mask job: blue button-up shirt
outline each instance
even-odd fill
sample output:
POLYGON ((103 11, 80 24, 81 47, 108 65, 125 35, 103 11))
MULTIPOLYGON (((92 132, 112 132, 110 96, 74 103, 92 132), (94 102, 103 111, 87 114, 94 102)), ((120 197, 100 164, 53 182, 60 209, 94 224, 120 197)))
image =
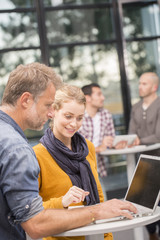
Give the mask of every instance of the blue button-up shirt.
POLYGON ((36 157, 32 148, 28 143, 26 138, 22 130, 16 123, 13 119, 6 114, 0 110, 0 239, 9 240, 22 240, 26 239, 25 233, 22 228, 20 224, 21 223, 26 221, 43 210, 42 201, 41 197, 39 195, 38 181, 39 167, 36 157))

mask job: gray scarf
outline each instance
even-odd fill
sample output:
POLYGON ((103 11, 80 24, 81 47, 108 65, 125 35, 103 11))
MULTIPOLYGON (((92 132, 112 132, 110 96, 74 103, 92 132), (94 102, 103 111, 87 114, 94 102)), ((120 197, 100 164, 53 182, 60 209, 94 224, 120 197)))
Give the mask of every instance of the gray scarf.
POLYGON ((40 139, 40 142, 45 146, 49 153, 50 153, 57 163, 63 170, 63 171, 67 173, 71 180, 73 185, 74 185, 86 191, 89 191, 90 193, 86 198, 86 204, 89 205, 95 204, 100 202, 99 200, 99 196, 96 183, 93 175, 91 169, 89 162, 85 159, 88 154, 88 147, 86 142, 83 136, 76 132, 72 138, 72 150, 71 150, 67 147, 59 140, 55 137, 51 129, 49 127, 45 132, 44 136, 40 139))

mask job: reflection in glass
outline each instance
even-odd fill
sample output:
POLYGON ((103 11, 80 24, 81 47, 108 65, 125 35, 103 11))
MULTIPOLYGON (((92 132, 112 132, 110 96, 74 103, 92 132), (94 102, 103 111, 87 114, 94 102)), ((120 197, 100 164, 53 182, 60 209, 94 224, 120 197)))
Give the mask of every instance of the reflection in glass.
POLYGON ((132 7, 128 5, 124 5, 123 10, 124 20, 124 27, 123 29, 124 35, 126 38, 131 37, 140 37, 155 36, 160 35, 160 10, 158 4, 152 4, 154 5, 140 7, 138 6, 132 7))
POLYGON ((34 0, 25 0, 21 1, 17 0, 3 0, 3 4, 1 4, 1 10, 4 9, 12 9, 16 8, 23 7, 27 8, 35 6, 34 5, 34 0))
POLYGON ((137 101, 137 98, 139 98, 138 89, 138 83, 140 75, 145 72, 150 71, 156 72, 160 77, 160 70, 159 66, 160 60, 160 41, 158 40, 152 40, 154 41, 138 42, 127 43, 127 47, 128 65, 128 76, 130 81, 130 85, 132 100, 133 103, 137 101))
POLYGON ((73 4, 77 4, 78 5, 83 4, 87 4, 102 3, 109 3, 113 1, 111 0, 44 0, 44 5, 47 6, 53 6, 73 4))
POLYGON ((19 64, 26 64, 30 63, 35 62, 35 61, 40 62, 41 56, 40 50, 27 50, 23 51, 19 51, 7 52, 3 54, 0 54, 0 79, 1 77, 0 85, 1 83, 0 87, 8 81, 8 77, 11 71, 16 68, 19 64))
POLYGON ((107 9, 95 9, 79 10, 81 9, 75 10, 61 10, 53 12, 46 12, 46 17, 47 35, 50 44, 54 43, 71 42, 94 41, 99 40, 106 40, 111 39, 115 37, 113 29, 111 11, 107 9))
POLYGON ((39 46, 39 39, 37 26, 36 17, 35 13, 1 13, 0 16, 0 49, 6 48, 19 47, 39 46))
MULTIPOLYGON (((0 75, 1 79, 0 84, 0 103, 2 98, 2 97, 5 86, 6 82, 7 83, 10 72, 16 68, 19 64, 26 64, 34 62, 40 62, 41 56, 40 50, 25 50, 27 51, 23 51, 9 52, 4 54, 0 54, 0 75)), ((39 139, 41 135, 42 137, 43 131, 38 131, 26 130, 25 133, 28 139, 36 138, 36 137, 39 139)), ((31 144, 37 143, 38 140, 33 140, 33 143, 31 144)))
POLYGON ((105 106, 113 113, 123 113, 122 106, 122 102, 121 98, 119 68, 117 54, 116 49, 114 45, 94 45, 92 46, 80 46, 64 48, 60 48, 56 50, 50 50, 50 62, 53 67, 62 75, 64 81, 81 87, 86 84, 93 82, 97 82, 102 88, 104 94, 106 98, 105 106), (115 96, 114 92, 116 92, 116 99, 115 96))

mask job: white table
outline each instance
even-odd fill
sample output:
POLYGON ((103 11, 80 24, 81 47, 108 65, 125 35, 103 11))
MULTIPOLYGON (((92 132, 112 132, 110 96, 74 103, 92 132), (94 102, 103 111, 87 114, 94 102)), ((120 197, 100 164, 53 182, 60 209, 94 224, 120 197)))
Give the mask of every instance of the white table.
MULTIPOLYGON (((108 149, 100 153, 102 155, 108 156, 111 155, 127 155, 127 172, 128 182, 129 184, 132 178, 133 173, 135 169, 136 164, 135 159, 135 153, 140 153, 144 152, 144 155, 146 151, 148 151, 155 150, 160 148, 160 143, 155 143, 157 144, 147 145, 139 145, 131 148, 117 149, 108 149)), ((135 229, 134 230, 134 236, 135 240, 144 240, 143 228, 137 228, 135 229)))
MULTIPOLYGON (((160 219, 160 209, 158 206, 157 210, 153 216, 134 219, 133 220, 129 220, 114 222, 100 224, 96 224, 87 226, 69 231, 56 236, 82 236, 86 235, 86 240, 99 240, 103 239, 104 240, 103 233, 108 232, 113 232, 135 228, 134 230, 134 234, 135 240, 144 240, 143 231, 143 229, 139 226, 143 226, 153 222, 160 219)), ((127 156, 127 171, 128 181, 129 183, 131 179, 135 168, 135 153, 143 152, 148 151, 155 150, 159 148, 160 148, 160 143, 156 143, 158 144, 149 145, 149 146, 144 145, 140 145, 135 147, 122 149, 116 150, 118 149, 107 149, 99 154, 107 156, 112 155, 119 155, 126 154, 127 156)), ((27 235, 27 240, 31 240, 32 239, 28 236, 27 235)))
POLYGON ((139 153, 148 151, 155 150, 160 148, 160 143, 155 143, 157 144, 147 145, 139 145, 134 147, 121 149, 107 149, 104 151, 100 152, 101 155, 109 156, 110 155, 127 155, 127 172, 128 182, 130 183, 136 164, 135 161, 135 153, 139 153))
MULTIPOLYGON (((70 237, 77 236, 84 236, 85 234, 85 239, 88 240, 104 240, 104 233, 110 232, 114 232, 131 229, 149 224, 156 221, 160 219, 160 207, 157 207, 156 211, 155 212, 152 216, 147 216, 143 217, 135 218, 131 220, 124 220, 111 222, 95 224, 91 224, 83 227, 78 228, 56 235, 57 236, 66 236, 70 237)), ((139 240, 140 239, 139 237, 135 240, 139 240)))

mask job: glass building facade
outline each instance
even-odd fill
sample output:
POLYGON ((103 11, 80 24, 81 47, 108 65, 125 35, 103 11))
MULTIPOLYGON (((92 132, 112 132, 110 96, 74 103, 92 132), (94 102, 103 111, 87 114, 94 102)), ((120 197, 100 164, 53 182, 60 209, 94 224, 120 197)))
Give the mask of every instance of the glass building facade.
MULTIPOLYGON (((130 116, 130 112, 132 104, 139 100, 138 91, 138 80, 141 74, 147 71, 155 71, 160 77, 160 1, 146 0, 147 1, 129 0, 22 0, 0 0, 0 99, 1 97, 10 72, 19 64, 25 64, 36 61, 44 63, 54 68, 63 78, 65 82, 81 87, 86 84, 93 82, 97 83, 101 86, 106 99, 105 106, 113 115, 115 125, 117 134, 126 134, 130 116)), ((114 173, 124 173, 125 165, 125 156, 120 158, 114 157, 105 162, 108 164, 108 174, 114 176, 114 173)), ((31 141, 36 138, 38 139, 44 132, 26 131, 26 135, 31 141)), ((123 178, 123 174, 118 176, 123 178)))

